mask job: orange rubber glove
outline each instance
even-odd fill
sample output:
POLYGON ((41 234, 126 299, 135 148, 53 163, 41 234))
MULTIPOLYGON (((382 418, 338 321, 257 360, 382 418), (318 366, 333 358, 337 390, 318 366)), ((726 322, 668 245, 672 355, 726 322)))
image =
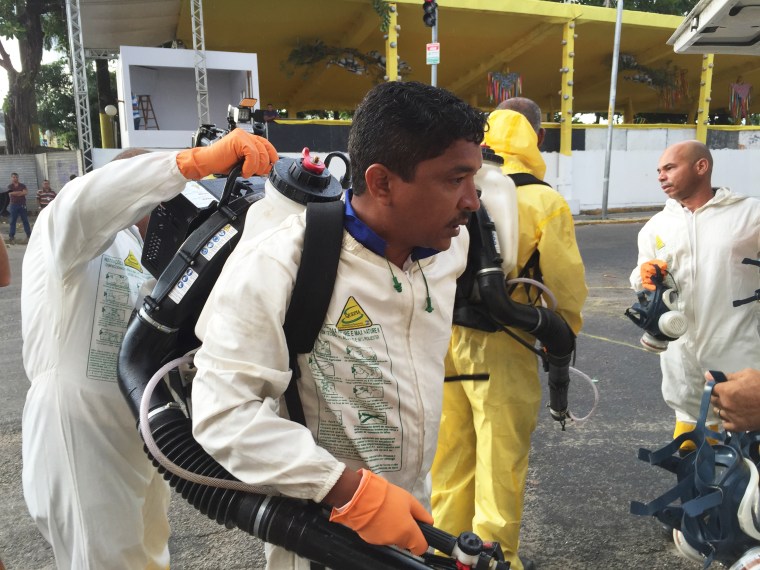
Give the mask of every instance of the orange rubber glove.
POLYGON ((667 269, 668 265, 666 261, 658 259, 652 259, 641 264, 640 269, 642 284, 645 289, 654 291, 656 288, 652 281, 652 277, 656 274, 656 267, 659 267, 663 278, 667 275, 667 269))
POLYGON ((428 545, 416 521, 432 524, 434 519, 417 500, 408 492, 366 469, 362 469, 362 478, 359 486, 350 502, 340 509, 333 508, 330 517, 330 521, 340 523, 356 531, 362 539, 371 544, 380 545, 394 545, 409 550, 419 556, 427 550, 428 545))
POLYGON ((226 174, 243 159, 242 177, 246 178, 256 175, 264 175, 269 173, 273 164, 279 158, 275 149, 267 139, 252 134, 240 129, 235 129, 209 146, 193 148, 181 151, 177 156, 176 161, 179 169, 185 178, 192 180, 197 180, 212 174, 226 174))

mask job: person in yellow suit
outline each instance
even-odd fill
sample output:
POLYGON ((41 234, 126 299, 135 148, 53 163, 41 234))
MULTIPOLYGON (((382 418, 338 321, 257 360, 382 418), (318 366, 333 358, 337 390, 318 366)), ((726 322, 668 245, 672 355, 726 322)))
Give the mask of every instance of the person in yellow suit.
MULTIPOLYGON (((531 561, 518 557, 519 538, 531 435, 536 426, 542 391, 536 354, 503 332, 486 332, 454 324, 446 365, 443 411, 436 456, 432 469, 433 484, 432 507, 436 526, 456 535, 470 529, 485 540, 498 540, 513 570, 529 570, 536 567, 531 561)), ((546 167, 539 150, 544 137, 540 108, 531 99, 513 98, 502 103, 490 114, 484 143, 504 159, 503 172, 512 176, 517 186, 519 226, 517 266, 507 277, 511 280, 519 275, 541 280, 556 296, 558 311, 576 335, 582 327, 581 309, 587 296, 583 263, 577 246, 573 220, 568 204, 558 192, 542 182, 546 167)), ((512 300, 521 303, 539 303, 541 290, 520 285, 512 290, 512 300)), ((532 346, 537 340, 527 333, 512 330, 532 346)))

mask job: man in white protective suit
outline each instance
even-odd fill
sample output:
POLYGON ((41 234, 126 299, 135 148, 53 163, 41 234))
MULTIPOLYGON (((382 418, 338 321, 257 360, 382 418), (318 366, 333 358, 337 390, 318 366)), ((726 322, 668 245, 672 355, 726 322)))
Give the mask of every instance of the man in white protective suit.
POLYGON ((142 283, 151 276, 140 262, 148 215, 155 206, 180 194, 189 179, 199 179, 213 173, 224 173, 243 160, 243 176, 268 173, 278 156, 267 140, 236 129, 211 146, 174 152, 125 151, 119 160, 69 182, 39 216, 23 261, 21 302, 24 367, 31 382, 23 414, 22 431, 24 496, 30 513, 51 546, 59 569, 94 570, 166 569, 169 565, 168 487, 146 456, 134 419, 117 385, 116 364, 119 347, 142 283))
MULTIPOLYGON (((353 187, 345 196, 342 246, 332 296, 312 353, 297 355, 302 377, 297 381, 306 426, 291 420, 280 401, 292 377, 283 325, 300 262, 304 239, 305 215, 288 217, 282 224, 251 239, 243 238, 222 271, 195 329, 203 343, 194 360, 198 370, 193 383, 193 432, 199 443, 234 476, 250 485, 269 486, 286 496, 316 501, 332 507, 330 520, 349 526, 370 544, 395 545, 421 555, 428 546, 417 521, 431 523, 429 470, 435 453, 442 399, 443 363, 449 340, 457 276, 465 270, 468 240, 461 226, 479 206, 474 177, 482 162, 480 144, 484 137, 485 116, 447 91, 416 82, 387 82, 371 89, 355 112, 348 141, 353 187)), ((268 569, 310 568, 310 563, 281 548, 267 545, 268 569)))
MULTIPOLYGON (((760 336, 758 332, 758 312, 755 303, 734 307, 733 300, 746 298, 760 287, 760 273, 756 267, 741 263, 744 258, 756 259, 760 253, 760 201, 733 192, 725 187, 713 188, 711 182, 713 159, 708 147, 697 141, 683 141, 667 148, 660 158, 657 170, 659 182, 668 199, 663 210, 651 218, 638 233, 638 264, 629 277, 634 290, 656 288, 652 281, 657 268, 671 279, 679 294, 679 308, 685 315, 688 327, 684 335, 669 343, 660 356, 662 376, 662 393, 666 403, 675 411, 674 438, 694 429, 699 414, 706 370, 719 370, 729 374, 747 366, 760 367, 760 336)), ((722 419, 712 409, 706 421, 716 432, 722 419)), ((687 441, 680 448, 685 452, 694 449, 693 442, 687 441)))

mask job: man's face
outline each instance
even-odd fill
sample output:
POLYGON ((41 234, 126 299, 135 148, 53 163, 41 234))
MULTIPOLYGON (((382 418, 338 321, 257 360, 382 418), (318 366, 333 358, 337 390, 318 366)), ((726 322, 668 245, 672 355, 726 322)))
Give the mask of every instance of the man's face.
POLYGON ((693 160, 684 148, 676 145, 665 150, 660 159, 658 166, 658 180, 663 190, 669 197, 681 202, 695 194, 699 188, 700 177, 698 173, 697 161, 693 160))
POLYGON ((12 175, 11 176, 11 183, 14 184, 18 183, 19 177, 18 179, 18 175, 14 174, 12 175))
POLYGON ((45 182, 44 180, 42 186, 44 190, 48 190, 50 189, 50 185, 49 181, 46 180, 45 182))
POLYGON ((392 174, 393 192, 394 235, 385 236, 387 240, 410 248, 418 246, 433 248, 442 252, 450 247, 452 238, 460 234, 460 226, 467 223, 471 213, 480 207, 473 178, 482 165, 480 145, 458 139, 442 155, 418 164, 412 182, 405 182, 396 175, 392 174))

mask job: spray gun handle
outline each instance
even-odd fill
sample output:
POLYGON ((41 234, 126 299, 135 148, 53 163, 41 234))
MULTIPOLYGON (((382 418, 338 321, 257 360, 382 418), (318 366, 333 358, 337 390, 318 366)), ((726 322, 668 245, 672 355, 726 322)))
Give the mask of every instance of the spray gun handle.
POLYGON ((451 556, 456 545, 457 538, 450 534, 427 523, 418 523, 423 534, 429 545, 439 551, 451 556))
POLYGON ((233 191, 236 185, 237 179, 241 175, 242 171, 243 162, 241 162, 232 168, 227 178, 224 189, 219 201, 219 209, 227 205, 231 197, 233 191))

